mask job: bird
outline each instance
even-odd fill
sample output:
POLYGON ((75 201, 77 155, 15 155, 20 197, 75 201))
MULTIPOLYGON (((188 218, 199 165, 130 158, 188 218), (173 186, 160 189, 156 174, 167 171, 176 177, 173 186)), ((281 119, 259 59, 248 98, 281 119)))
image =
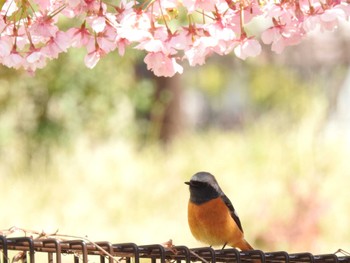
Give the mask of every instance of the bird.
POLYGON ((195 239, 210 246, 223 246, 222 249, 224 249, 226 245, 242 250, 240 251, 254 250, 252 246, 245 240, 242 225, 237 213, 229 199, 222 190, 214 176, 208 172, 198 172, 191 177, 190 181, 184 183, 189 185, 190 195, 188 206, 188 222, 190 230, 195 239))

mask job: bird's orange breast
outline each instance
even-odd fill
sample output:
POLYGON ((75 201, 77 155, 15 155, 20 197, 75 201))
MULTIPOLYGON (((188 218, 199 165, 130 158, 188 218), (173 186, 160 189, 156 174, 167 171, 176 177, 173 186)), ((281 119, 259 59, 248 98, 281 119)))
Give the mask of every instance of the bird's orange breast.
POLYGON ((220 197, 219 197, 199 205, 193 203, 189 200, 188 209, 188 221, 190 229, 194 237, 198 240, 209 245, 217 245, 230 244, 234 245, 238 241, 239 241, 243 238, 243 234, 240 230, 231 216, 229 209, 220 197))

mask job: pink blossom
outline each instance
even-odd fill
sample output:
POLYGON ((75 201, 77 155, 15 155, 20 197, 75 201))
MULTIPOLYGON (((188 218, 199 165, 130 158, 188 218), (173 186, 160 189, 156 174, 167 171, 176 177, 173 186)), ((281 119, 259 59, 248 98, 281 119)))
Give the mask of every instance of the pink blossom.
POLYGON ((295 10, 288 9, 285 5, 277 4, 269 2, 263 9, 265 16, 272 19, 272 22, 278 21, 279 26, 280 25, 286 25, 291 24, 294 18, 294 21, 296 17, 295 10))
POLYGON ((152 53, 161 52, 167 54, 175 54, 176 52, 174 48, 172 48, 170 40, 172 36, 168 32, 165 26, 156 25, 158 26, 152 30, 152 34, 147 37, 140 42, 135 48, 138 49, 145 50, 148 52, 154 52, 152 53))
POLYGON ((117 49, 122 56, 129 45, 147 52, 145 59, 148 68, 158 75, 171 76, 184 70, 178 63, 179 58, 188 60, 190 66, 201 65, 205 63, 207 57, 213 54, 225 55, 232 51, 241 59, 257 56, 262 50, 258 38, 260 33, 250 29, 250 21, 258 17, 264 17, 267 24, 260 37, 263 43, 271 46, 271 50, 280 53, 288 46, 300 43, 305 36, 316 29, 322 31, 335 30, 342 21, 349 21, 350 11, 350 3, 346 0, 243 0, 239 1, 233 0, 157 0, 153 1, 121 0, 116 6, 114 1, 100 0, 4 0, 0 6, 0 62, 8 67, 23 68, 31 72, 46 65, 48 59, 57 58, 61 52, 65 52, 71 47, 86 48, 87 52, 84 61, 89 68, 93 68, 104 55, 117 49), (81 27, 70 27, 65 33, 62 28, 70 24, 71 17, 81 27), (60 23, 62 16, 68 23, 60 23), (246 38, 246 32, 252 37, 246 38))
POLYGON ((0 39, 0 57, 5 57, 9 55, 10 55, 11 52, 13 47, 12 39, 10 37, 6 36, 1 38, 0 39))
POLYGON ((263 43, 268 44, 272 44, 271 46, 271 50, 279 54, 283 52, 283 51, 286 46, 295 45, 300 43, 304 35, 304 31, 297 25, 293 26, 291 23, 291 25, 285 26, 278 26, 272 27, 264 31, 261 36, 263 43))
POLYGON ((163 41, 162 41, 158 39, 150 38, 144 40, 138 45, 135 47, 136 49, 145 50, 149 52, 161 52, 166 53, 167 51, 167 50, 163 41))
POLYGON ((77 15, 81 13, 96 14, 100 13, 101 7, 103 12, 107 9, 106 4, 99 0, 68 0, 68 2, 69 6, 73 9, 75 14, 77 15))
POLYGON ((105 55, 105 52, 101 49, 98 47, 96 47, 96 49, 90 52, 85 56, 84 61, 86 66, 91 69, 94 68, 99 61, 101 57, 105 55))
POLYGON ((75 8, 80 4, 81 0, 67 0, 66 2, 69 7, 74 8, 75 8))
POLYGON ((87 22, 94 31, 94 32, 99 33, 103 31, 105 29, 106 25, 106 20, 104 16, 90 16, 86 18, 86 20, 87 22))
POLYGON ((199 65, 203 65, 205 62, 206 57, 214 52, 213 50, 214 50, 218 43, 218 42, 219 41, 212 37, 199 37, 194 43, 191 48, 185 50, 185 56, 191 66, 199 65))
POLYGON ((88 29, 87 29, 84 24, 81 28, 71 28, 67 31, 67 35, 69 35, 70 39, 70 43, 72 47, 79 47, 86 46, 93 38, 88 29))
POLYGON ((53 4, 52 2, 54 1, 51 0, 33 0, 40 8, 41 11, 48 10, 50 9, 53 4))
POLYGON ((134 3, 133 1, 121 0, 118 7, 115 7, 116 11, 115 17, 116 15, 116 21, 119 22, 127 15, 135 11, 133 9, 134 3))
POLYGON ((244 60, 248 57, 254 57, 260 54, 261 52, 261 46, 259 42, 256 39, 252 38, 245 38, 241 40, 240 40, 238 45, 234 48, 234 52, 236 56, 244 60))
POLYGON ((243 13, 244 19, 244 23, 248 23, 254 18, 259 16, 263 14, 262 10, 261 9, 260 4, 258 1, 254 0, 252 0, 249 5, 244 8, 244 15, 243 13))
POLYGON ((313 14, 306 18, 304 22, 303 23, 303 28, 308 32, 316 29, 320 29, 322 31, 329 31, 333 30, 337 28, 339 24, 339 20, 346 20, 346 14, 343 9, 337 8, 331 8, 333 9, 320 10, 320 13, 313 14))
POLYGON ((335 7, 335 8, 330 9, 326 9, 322 15, 321 16, 321 20, 324 22, 331 22, 336 21, 338 25, 338 21, 341 20, 346 20, 347 16, 344 10, 340 8, 335 7))
POLYGON ((0 13, 0 32, 1 32, 5 29, 6 25, 2 15, 0 13))
MULTIPOLYGON (((105 30, 96 35, 96 41, 99 46, 104 52, 108 53, 112 51, 117 47, 117 41, 116 43, 117 35, 116 29, 110 26, 106 26, 105 30)), ((89 42, 92 43, 92 41, 89 42)))
POLYGON ((10 54, 7 56, 3 57, 3 64, 8 67, 18 69, 23 66, 24 61, 25 61, 23 57, 19 55, 17 51, 13 50, 12 50, 10 54))
POLYGON ((188 49, 191 44, 192 44, 192 40, 189 38, 185 32, 186 31, 178 31, 169 39, 169 43, 174 49, 181 50, 188 49))
POLYGON ((233 41, 236 37, 236 33, 230 25, 224 24, 220 21, 217 21, 217 22, 209 24, 205 27, 205 29, 210 35, 210 36, 215 38, 219 40, 225 41, 233 41))
POLYGON ((25 67, 32 68, 43 68, 46 64, 46 57, 40 49, 36 49, 29 52, 28 53, 26 57, 27 65, 26 63, 25 67))
POLYGON ((117 46, 119 55, 122 56, 125 54, 125 50, 128 45, 130 44, 128 40, 122 38, 118 38, 116 39, 117 43, 117 46))
POLYGON ((133 12, 124 16, 124 17, 120 22, 120 28, 119 26, 118 31, 119 37, 120 37, 124 38, 131 42, 140 42, 146 39, 152 38, 152 35, 150 31, 151 29, 151 20, 148 14, 144 13, 138 14, 140 13, 133 12))
POLYGON ((177 73, 178 73, 182 74, 183 70, 183 67, 176 62, 176 59, 161 52, 149 52, 144 59, 144 61, 147 65, 147 69, 153 71, 156 76, 172 77, 173 76, 177 73))
MULTIPOLYGON (((346 19, 348 19, 350 14, 350 4, 348 3, 344 4, 346 3, 341 3, 334 5, 333 9, 334 8, 335 9, 339 9, 343 10, 344 14, 346 15, 346 19)), ((338 1, 336 0, 335 0, 333 1, 338 1)))
POLYGON ((58 58, 58 55, 63 52, 66 52, 69 46, 70 42, 70 40, 68 34, 64 32, 60 31, 58 32, 57 32, 55 37, 51 37, 50 39, 42 49, 42 53, 46 55, 49 58, 58 58))
POLYGON ((192 45, 196 36, 196 32, 194 29, 188 28, 183 27, 171 35, 171 37, 169 40, 170 45, 175 49, 180 50, 185 50, 189 49, 192 45))
POLYGON ((12 26, 14 25, 9 25, 5 30, 3 36, 8 36, 12 38, 14 44, 16 41, 16 48, 20 50, 25 49, 29 43, 29 40, 26 33, 24 26, 20 26, 19 28, 12 26))
MULTIPOLYGON (((226 21, 221 20, 207 25, 204 28, 209 36, 213 39, 215 39, 217 42, 213 48, 213 52, 214 51, 218 54, 222 55, 227 54, 231 51, 234 46, 235 41, 234 41, 236 38, 237 32, 235 30, 236 28, 230 24, 226 24, 226 21)), ((238 32, 239 35, 241 33, 239 32, 238 32)))
POLYGON ((56 35, 56 32, 60 29, 55 25, 56 21, 51 17, 46 14, 38 13, 37 13, 30 27, 30 32, 32 35, 37 36, 41 38, 48 38, 56 35))
POLYGON ((193 13, 196 9, 201 9, 207 11, 215 11, 215 3, 214 1, 202 0, 183 0, 182 2, 183 4, 187 9, 189 13, 193 13))

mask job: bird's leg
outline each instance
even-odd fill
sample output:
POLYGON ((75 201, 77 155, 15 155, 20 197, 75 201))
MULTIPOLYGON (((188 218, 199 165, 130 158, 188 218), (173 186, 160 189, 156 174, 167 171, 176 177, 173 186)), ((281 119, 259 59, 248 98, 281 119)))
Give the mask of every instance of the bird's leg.
POLYGON ((227 241, 223 246, 221 250, 225 250, 223 249, 226 247, 227 243, 227 241))

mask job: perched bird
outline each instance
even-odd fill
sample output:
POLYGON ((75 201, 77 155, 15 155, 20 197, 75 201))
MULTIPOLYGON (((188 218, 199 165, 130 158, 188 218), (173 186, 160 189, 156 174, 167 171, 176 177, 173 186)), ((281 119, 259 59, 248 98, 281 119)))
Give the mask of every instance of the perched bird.
POLYGON ((245 240, 242 226, 239 218, 231 202, 221 189, 214 176, 207 172, 198 172, 192 176, 189 182, 185 182, 185 184, 189 185, 190 195, 188 206, 188 221, 191 232, 196 239, 211 246, 223 246, 223 248, 227 245, 237 248, 243 251, 248 250, 253 250, 252 246, 245 240))

